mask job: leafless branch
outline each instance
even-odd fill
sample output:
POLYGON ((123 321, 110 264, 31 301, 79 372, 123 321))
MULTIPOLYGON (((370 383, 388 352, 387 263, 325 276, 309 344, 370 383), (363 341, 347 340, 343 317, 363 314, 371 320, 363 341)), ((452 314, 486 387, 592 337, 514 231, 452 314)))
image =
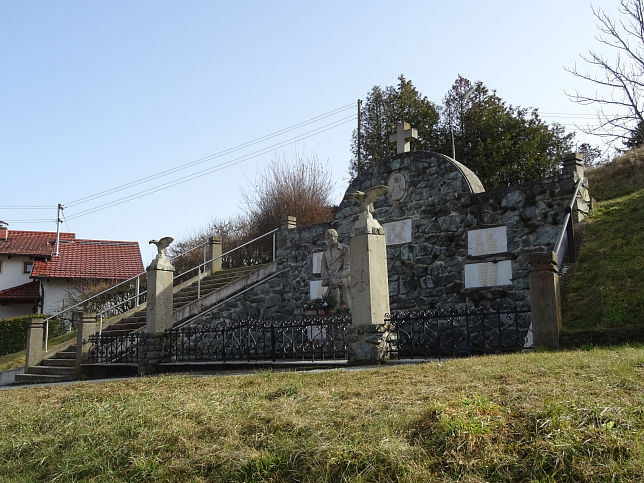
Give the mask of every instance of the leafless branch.
POLYGON ((617 141, 627 140, 639 124, 644 122, 644 38, 644 0, 620 0, 620 14, 624 17, 619 20, 612 19, 602 8, 591 8, 598 22, 598 29, 600 33, 596 38, 599 43, 615 50, 615 56, 613 60, 591 49, 586 55, 580 56, 591 71, 582 72, 575 66, 566 70, 576 77, 597 86, 603 91, 592 94, 581 94, 577 92, 568 95, 571 100, 583 105, 597 104, 601 107, 598 114, 599 126, 582 130, 617 141), (603 111, 602 106, 617 108, 620 112, 608 115, 603 111))

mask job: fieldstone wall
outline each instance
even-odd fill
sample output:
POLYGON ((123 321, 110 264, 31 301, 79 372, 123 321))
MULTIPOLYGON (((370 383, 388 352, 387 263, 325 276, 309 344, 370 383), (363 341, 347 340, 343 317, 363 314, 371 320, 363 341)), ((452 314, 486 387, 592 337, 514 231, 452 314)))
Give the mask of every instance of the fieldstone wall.
MULTIPOLYGON (((346 192, 365 191, 374 185, 389 185, 390 193, 375 202, 374 216, 384 227, 386 232, 390 299, 391 310, 439 307, 456 304, 494 302, 508 303, 528 301, 528 255, 534 252, 553 251, 565 214, 565 206, 570 202, 578 175, 574 170, 549 178, 503 189, 486 192, 477 177, 463 165, 443 155, 423 151, 400 154, 357 176, 346 192), (468 231, 502 227, 496 233, 505 233, 504 250, 477 255, 468 250, 468 231), (507 277, 492 282, 492 286, 466 286, 465 264, 485 264, 492 269, 502 263, 507 271, 507 277)), ((350 229, 360 213, 356 201, 346 200, 340 204, 333 222, 279 231, 277 258, 279 275, 266 283, 226 304, 209 318, 240 319, 250 317, 276 318, 298 316, 310 297, 310 283, 320 277, 313 273, 312 253, 324 251, 323 234, 331 226, 338 231, 340 242, 348 245, 350 229)), ((589 199, 586 180, 578 196, 577 209, 587 212, 589 199)))
POLYGON ((330 223, 321 223, 300 228, 290 229, 284 229, 278 232, 276 242, 277 275, 271 279, 249 291, 226 302, 218 309, 200 319, 195 323, 206 323, 219 320, 268 319, 277 319, 293 317, 303 314, 303 306, 309 302, 309 290, 310 280, 317 277, 312 275, 312 253, 324 251, 324 231, 329 228, 330 223))

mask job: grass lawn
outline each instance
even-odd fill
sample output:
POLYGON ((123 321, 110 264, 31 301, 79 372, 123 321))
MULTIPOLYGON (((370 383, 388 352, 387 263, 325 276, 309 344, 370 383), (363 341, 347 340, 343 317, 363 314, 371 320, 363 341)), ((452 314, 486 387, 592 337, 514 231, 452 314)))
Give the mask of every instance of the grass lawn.
POLYGON ((644 346, 550 353, 544 352, 470 358, 443 362, 352 371, 334 371, 315 373, 275 373, 207 378, 177 375, 95 384, 80 384, 0 391, 0 474, 8 481, 346 481, 640 481, 644 473, 644 346))

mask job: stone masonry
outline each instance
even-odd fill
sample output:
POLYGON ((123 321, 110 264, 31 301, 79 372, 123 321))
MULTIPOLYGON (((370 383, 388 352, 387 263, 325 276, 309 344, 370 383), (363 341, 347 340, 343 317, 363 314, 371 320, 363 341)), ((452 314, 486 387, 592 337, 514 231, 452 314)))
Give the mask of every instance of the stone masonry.
MULTIPOLYGON (((429 152, 421 151, 402 153, 362 173, 351 183, 346 192, 365 191, 375 185, 388 185, 391 192, 375 202, 373 216, 383 225, 387 236, 389 226, 398 223, 409 231, 401 239, 387 239, 388 276, 391 310, 426 308, 468 303, 475 304, 490 302, 528 302, 529 284, 528 256, 532 253, 552 251, 563 222, 565 206, 571 200, 578 172, 570 170, 546 179, 486 192, 478 179, 468 168, 446 156, 429 152), (487 264, 492 267, 505 263, 509 270, 507 280, 494 286, 466 287, 464 268, 465 264, 487 264), (495 228, 504 232, 507 242, 502 252, 474 255, 468 251, 468 231, 495 228)), ((277 236, 277 262, 279 275, 266 283, 223 305, 210 319, 277 318, 298 316, 310 298, 310 283, 320 278, 313 270, 313 253, 324 251, 324 233, 327 228, 336 228, 341 243, 348 244, 351 228, 360 214, 355 202, 345 200, 339 205, 334 221, 298 228, 284 226, 277 236)), ((576 207, 587 211, 587 183, 585 179, 576 207)))

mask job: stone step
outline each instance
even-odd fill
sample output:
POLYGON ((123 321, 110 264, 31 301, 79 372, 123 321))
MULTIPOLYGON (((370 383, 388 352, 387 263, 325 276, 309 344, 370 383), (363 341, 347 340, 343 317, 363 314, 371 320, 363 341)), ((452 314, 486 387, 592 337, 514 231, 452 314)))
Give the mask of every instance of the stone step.
POLYGON ((15 377, 15 384, 26 384, 49 383, 62 382, 66 381, 70 381, 75 379, 75 377, 66 375, 33 374, 17 374, 15 377))
POLYGON ((27 374, 48 375, 54 375, 73 376, 75 373, 75 367, 59 366, 42 366, 41 365, 29 367, 27 374))
POLYGON ((106 336, 118 336, 130 334, 136 331, 136 329, 126 329, 110 328, 109 332, 108 330, 103 331, 103 335, 106 336))
POLYGON ((131 321, 126 323, 118 323, 104 329, 102 333, 107 333, 113 330, 135 330, 145 325, 145 322, 141 323, 142 322, 135 322, 131 321))
POLYGON ((56 358, 45 359, 41 361, 39 365, 46 366, 72 367, 76 366, 75 365, 75 358, 58 358, 58 354, 56 354, 56 358))
POLYGON ((75 346, 73 350, 67 350, 61 351, 56 353, 54 357, 57 359, 75 359, 76 355, 76 354, 75 346))

